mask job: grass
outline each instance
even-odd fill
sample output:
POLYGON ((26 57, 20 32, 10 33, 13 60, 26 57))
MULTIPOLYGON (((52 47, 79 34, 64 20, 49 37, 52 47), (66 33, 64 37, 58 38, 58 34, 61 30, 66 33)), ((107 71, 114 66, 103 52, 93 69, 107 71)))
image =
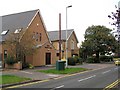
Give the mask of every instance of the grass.
POLYGON ((54 74, 71 74, 80 72, 88 70, 89 69, 83 68, 67 68, 64 70, 58 70, 54 69, 44 70, 37 70, 37 72, 49 73, 54 74))
POLYGON ((113 58, 114 61, 119 60, 120 60, 120 58, 113 58))
POLYGON ((8 84, 17 83, 29 80, 32 80, 29 78, 24 78, 16 76, 10 75, 0 75, 0 84, 8 84))

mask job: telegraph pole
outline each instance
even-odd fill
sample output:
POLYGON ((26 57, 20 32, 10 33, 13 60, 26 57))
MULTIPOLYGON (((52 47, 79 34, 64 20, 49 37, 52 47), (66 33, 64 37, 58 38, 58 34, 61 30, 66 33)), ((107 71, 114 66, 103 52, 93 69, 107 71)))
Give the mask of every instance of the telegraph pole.
POLYGON ((61 60, 61 13, 59 13, 59 60, 61 60))

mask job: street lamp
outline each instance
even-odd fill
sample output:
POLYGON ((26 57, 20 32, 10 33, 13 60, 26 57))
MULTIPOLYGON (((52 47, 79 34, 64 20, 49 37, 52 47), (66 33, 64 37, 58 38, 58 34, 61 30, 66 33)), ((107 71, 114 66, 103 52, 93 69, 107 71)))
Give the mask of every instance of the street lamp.
POLYGON ((68 62, 67 58, 68 56, 67 55, 68 51, 67 38, 67 9, 73 6, 71 5, 69 6, 67 6, 66 9, 66 67, 68 67, 68 62))

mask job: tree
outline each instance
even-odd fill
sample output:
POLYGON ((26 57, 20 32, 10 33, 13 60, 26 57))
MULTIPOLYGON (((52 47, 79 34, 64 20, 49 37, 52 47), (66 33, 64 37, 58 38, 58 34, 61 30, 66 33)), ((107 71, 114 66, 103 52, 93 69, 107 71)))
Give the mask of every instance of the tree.
POLYGON ((107 28, 104 26, 99 26, 101 25, 96 26, 92 25, 93 26, 89 27, 86 29, 84 38, 85 38, 84 42, 82 42, 82 47, 80 48, 84 49, 82 50, 87 52, 86 54, 90 56, 92 56, 94 53, 98 62, 99 62, 99 54, 105 55, 103 54, 108 53, 111 51, 114 51, 116 47, 116 41, 114 37, 110 32, 112 31, 111 29, 107 28))
MULTIPOLYGON (((118 5, 118 8, 115 4, 116 11, 115 9, 115 12, 111 12, 111 15, 108 15, 109 18, 112 19, 112 24, 110 21, 109 23, 113 26, 114 26, 113 30, 115 31, 113 32, 115 36, 117 41, 118 41, 118 45, 116 51, 117 54, 118 52, 118 57, 120 57, 120 6, 118 5)), ((118 2, 119 5, 120 2, 118 2)))
POLYGON ((9 49, 9 54, 15 57, 17 61, 23 61, 21 62, 25 63, 25 56, 30 55, 34 53, 35 53, 36 49, 36 45, 35 38, 33 38, 33 34, 29 32, 27 31, 29 30, 24 31, 26 30, 20 30, 19 32, 15 33, 16 32, 12 33, 8 34, 8 35, 5 40, 4 44, 7 49, 9 49))

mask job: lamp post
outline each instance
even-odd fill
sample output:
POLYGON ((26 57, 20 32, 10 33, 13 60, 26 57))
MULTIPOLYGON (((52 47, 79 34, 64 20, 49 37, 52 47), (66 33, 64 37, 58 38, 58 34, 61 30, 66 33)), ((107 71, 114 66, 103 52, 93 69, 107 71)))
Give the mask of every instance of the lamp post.
POLYGON ((67 9, 73 6, 71 5, 66 7, 66 67, 68 67, 68 60, 67 59, 68 55, 67 54, 68 54, 68 50, 67 39, 67 9))

